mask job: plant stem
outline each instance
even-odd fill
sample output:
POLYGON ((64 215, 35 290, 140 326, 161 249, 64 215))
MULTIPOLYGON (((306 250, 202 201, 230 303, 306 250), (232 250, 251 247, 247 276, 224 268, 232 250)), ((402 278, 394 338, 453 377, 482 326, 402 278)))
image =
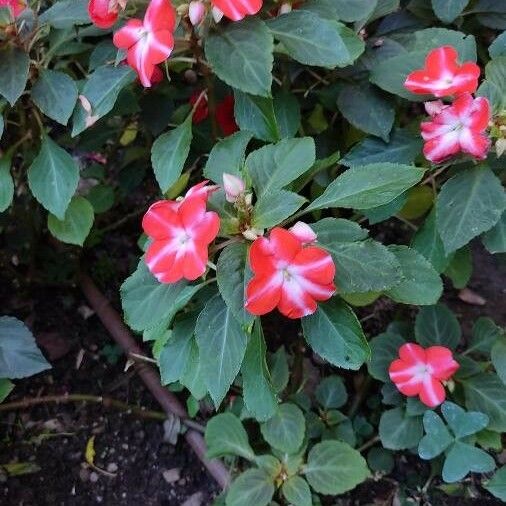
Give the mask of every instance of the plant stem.
POLYGON ((358 449, 359 452, 362 452, 368 449, 373 446, 378 442, 380 441, 380 439, 379 435, 375 435, 375 436, 366 442, 360 447, 358 449))

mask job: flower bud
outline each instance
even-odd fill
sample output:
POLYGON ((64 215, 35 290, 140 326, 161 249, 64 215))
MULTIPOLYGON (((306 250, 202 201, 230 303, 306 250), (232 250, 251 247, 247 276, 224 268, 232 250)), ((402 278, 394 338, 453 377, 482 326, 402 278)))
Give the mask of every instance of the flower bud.
POLYGON ((429 101, 424 103, 425 109, 427 113, 428 114, 432 117, 433 117, 438 114, 446 107, 444 103, 440 100, 437 100, 433 101, 429 101))
POLYGON ((231 174, 223 173, 223 186, 226 196, 226 200, 231 203, 235 203, 237 199, 244 191, 246 187, 244 181, 240 178, 231 174))
POLYGON ((213 18, 216 23, 219 23, 223 17, 224 13, 218 8, 213 6, 212 9, 212 14, 213 18))
POLYGON ((282 3, 279 9, 279 15, 285 14, 290 12, 292 11, 292 7, 291 3, 287 2, 283 2, 285 3, 282 3))
POLYGON ((242 235, 248 240, 253 241, 255 240, 259 237, 263 235, 263 230, 254 228, 250 228, 242 232, 242 235))
POLYGON ((201 23, 204 18, 206 9, 205 10, 205 6, 202 1, 196 0, 192 0, 189 5, 188 13, 190 21, 193 26, 197 26, 201 23))
POLYGON ((292 234, 296 236, 303 244, 309 244, 315 242, 317 238, 317 236, 310 226, 303 222, 299 221, 293 226, 289 230, 292 234))

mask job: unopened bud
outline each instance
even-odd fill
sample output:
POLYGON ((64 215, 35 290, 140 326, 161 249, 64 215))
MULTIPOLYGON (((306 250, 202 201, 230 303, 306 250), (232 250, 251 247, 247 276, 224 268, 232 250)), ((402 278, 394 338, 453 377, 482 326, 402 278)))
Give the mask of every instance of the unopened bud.
POLYGON ((193 26, 198 26, 202 21, 205 15, 205 10, 206 12, 205 6, 202 1, 196 0, 192 0, 189 5, 188 13, 190 21, 193 26))
POLYGON ((243 193, 245 189, 245 185, 244 181, 240 178, 236 176, 227 173, 223 173, 223 188, 225 192, 227 202, 235 203, 238 197, 243 193))
POLYGON ((317 238, 317 236, 310 226, 303 222, 299 221, 293 226, 289 230, 292 234, 296 236, 303 244, 309 244, 315 242, 317 238))
POLYGON ((215 22, 218 23, 220 22, 224 15, 224 14, 221 10, 216 7, 212 7, 212 15, 215 22))
POLYGON ((285 14, 290 12, 292 11, 292 7, 291 3, 285 2, 280 6, 279 11, 279 15, 285 14))
POLYGON ((432 117, 438 114, 446 107, 444 103, 440 100, 437 100, 433 101, 425 102, 424 104, 426 112, 432 117))
POLYGON ((257 239, 259 237, 263 235, 263 230, 260 229, 250 228, 242 232, 242 235, 248 240, 253 241, 257 239))

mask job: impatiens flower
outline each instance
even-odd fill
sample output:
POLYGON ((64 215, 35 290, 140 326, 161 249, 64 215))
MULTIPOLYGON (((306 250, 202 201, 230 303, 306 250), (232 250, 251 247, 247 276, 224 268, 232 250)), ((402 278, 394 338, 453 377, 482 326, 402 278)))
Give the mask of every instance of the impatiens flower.
POLYGON ((300 318, 314 313, 317 308, 317 301, 323 301, 329 299, 334 293, 336 288, 333 282, 335 271, 335 267, 331 256, 323 249, 313 246, 306 246, 293 232, 277 227, 270 232, 269 238, 261 237, 255 240, 251 247, 250 254, 250 265, 254 275, 247 287, 247 299, 245 307, 249 312, 255 315, 263 315, 277 307, 282 314, 290 318, 300 318))
POLYGON ((14 17, 16 17, 20 15, 27 6, 26 1, 24 0, 0 0, 0 7, 3 7, 10 8, 14 17))
POLYGON ((228 136, 234 133, 239 130, 239 128, 235 120, 234 113, 234 99, 233 95, 227 95, 222 101, 217 104, 216 109, 216 120, 222 131, 224 136, 228 136))
POLYGON ((389 375, 399 391, 408 397, 419 396, 420 401, 429 407, 436 407, 445 400, 445 392, 442 382, 448 381, 460 366, 453 358, 451 350, 442 346, 432 346, 426 349, 414 343, 406 343, 399 348, 399 359, 394 360, 389 367, 389 375))
POLYGON ((473 62, 467 62, 461 65, 457 63, 458 52, 451 46, 443 46, 430 51, 425 61, 425 68, 412 72, 408 75, 404 85, 407 89, 414 93, 421 94, 432 94, 437 97, 441 97, 460 94, 466 92, 473 93, 477 89, 480 72, 480 68, 473 62))
POLYGON ((173 33, 175 28, 176 14, 170 0, 151 0, 145 14, 144 20, 132 19, 123 27, 114 34, 113 41, 116 47, 127 50, 127 62, 138 73, 141 83, 146 87, 150 88, 155 66, 167 59, 171 53, 174 45, 173 33))
POLYGON ((218 9, 228 18, 233 21, 238 21, 249 15, 254 15, 261 9, 263 0, 210 0, 213 7, 218 9))
POLYGON ((235 203, 237 199, 245 190, 246 186, 244 181, 240 178, 236 176, 227 173, 223 173, 223 188, 225 192, 226 200, 231 203, 235 203))
POLYGON ((202 21, 205 15, 206 10, 205 6, 203 2, 199 0, 192 0, 189 5, 188 14, 190 21, 193 26, 198 26, 202 21))
POLYGON ((435 163, 439 163, 460 152, 467 153, 478 159, 486 158, 490 145, 490 140, 485 132, 490 119, 490 105, 488 100, 484 97, 473 98, 470 94, 466 93, 459 96, 452 105, 444 106, 429 106, 427 110, 432 113, 432 120, 421 123, 421 133, 425 143, 423 151, 426 158, 435 163))
POLYGON ((106 29, 112 27, 117 22, 120 10, 125 10, 127 0, 90 0, 88 4, 88 11, 90 18, 94 24, 100 28, 106 29))
POLYGON ((188 192, 184 199, 180 201, 161 200, 155 203, 150 207, 144 216, 142 226, 145 233, 153 240, 147 250, 145 260, 148 267, 152 274, 162 283, 173 283, 183 279, 194 280, 201 276, 205 273, 208 259, 208 246, 217 236, 221 224, 217 213, 206 211, 206 205, 208 192, 201 183, 196 190, 188 192))
POLYGON ((294 235, 304 244, 310 244, 316 241, 317 237, 316 233, 313 230, 310 226, 303 222, 299 221, 288 230, 294 235))

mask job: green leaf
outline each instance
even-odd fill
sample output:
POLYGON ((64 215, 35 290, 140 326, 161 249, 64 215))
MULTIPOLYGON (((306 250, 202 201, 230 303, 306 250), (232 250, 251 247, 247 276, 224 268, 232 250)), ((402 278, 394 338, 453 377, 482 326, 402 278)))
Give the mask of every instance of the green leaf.
POLYGON ((217 415, 210 419, 206 426, 205 439, 207 446, 206 456, 210 459, 229 455, 237 455, 249 460, 253 460, 255 456, 254 452, 249 443, 247 434, 240 420, 233 413, 224 413, 217 415))
POLYGON ((26 84, 28 77, 30 62, 29 56, 25 52, 18 48, 13 46, 8 46, 4 49, 0 50, 0 94, 13 106, 25 89, 26 84))
POLYGON ((4 379, 0 379, 0 403, 4 401, 12 391, 14 389, 14 385, 10 380, 3 378, 4 379))
POLYGON ((498 376, 494 374, 483 373, 471 377, 463 381, 466 400, 466 407, 471 410, 478 411, 488 415, 490 421, 488 429, 500 432, 506 431, 506 395, 504 385, 498 376))
POLYGON ((38 373, 51 368, 50 364, 46 360, 38 348, 31 332, 21 321, 9 316, 2 316, 0 319, 0 377, 14 379, 24 378, 38 373))
POLYGON ((219 293, 209 300, 198 318, 195 332, 201 357, 206 357, 202 364, 202 371, 204 380, 215 405, 219 406, 239 371, 245 354, 247 343, 247 336, 219 293))
POLYGON ((367 365, 369 373, 375 379, 385 382, 389 382, 390 380, 388 372, 389 367, 392 361, 398 358, 398 350, 406 341, 400 335, 386 332, 377 336, 370 341, 371 355, 371 359, 367 365))
POLYGON ((94 215, 93 206, 83 197, 78 196, 73 197, 65 213, 64 219, 62 221, 52 214, 48 214, 48 228, 52 235, 61 241, 70 244, 82 246, 92 227, 94 219, 94 215))
POLYGON ((283 346, 281 346, 276 352, 269 355, 268 360, 269 367, 271 375, 271 382, 275 391, 279 393, 285 389, 288 383, 290 374, 287 355, 283 346))
POLYGON ((454 441, 454 439, 446 427, 442 419, 433 410, 427 410, 423 416, 423 424, 426 434, 420 441, 418 447, 418 453, 420 457, 425 460, 429 460, 433 459, 439 455, 451 445, 454 441))
POLYGON ((192 121, 190 115, 182 124, 170 131, 161 135, 153 144, 151 152, 151 160, 156 178, 162 192, 165 193, 179 178, 184 167, 185 162, 188 156, 192 139, 192 121))
POLYGON ((474 35, 467 35, 461 31, 452 30, 445 28, 427 28, 414 33, 415 37, 410 39, 409 43, 412 50, 416 51, 423 50, 427 53, 432 49, 447 45, 453 46, 457 51, 460 62, 464 62, 471 61, 475 62, 477 57, 476 42, 474 35))
POLYGON ((287 502, 295 506, 312 506, 311 492, 308 484, 301 476, 293 476, 283 482, 281 489, 283 495, 287 502))
POLYGON ((317 444, 309 451, 307 463, 304 468, 304 474, 311 487, 316 491, 322 494, 337 495, 352 489, 367 478, 369 474, 366 462, 357 450, 355 450, 347 444, 339 441, 328 440, 317 444))
POLYGON ((254 317, 244 309, 245 299, 246 287, 252 275, 247 261, 248 253, 248 249, 244 243, 230 244, 223 250, 218 259, 216 273, 218 286, 221 294, 224 300, 231 310, 236 319, 242 324, 249 325, 253 322, 254 317))
POLYGON ((411 244, 411 248, 417 251, 427 259, 438 273, 444 272, 448 266, 451 260, 451 256, 447 256, 445 253, 443 244, 436 226, 436 213, 434 208, 427 217, 422 225, 414 235, 411 244))
POLYGON ((169 339, 165 344, 158 359, 162 385, 166 385, 174 382, 180 380, 187 366, 191 351, 192 339, 194 333, 196 322, 196 314, 190 314, 174 323, 171 335, 169 339))
POLYGON ((333 0, 333 8, 336 12, 339 18, 344 21, 347 22, 359 21, 363 19, 368 19, 375 9, 377 5, 377 0, 354 0, 352 3, 348 0, 333 0))
POLYGON ((28 170, 28 181, 30 189, 37 200, 49 211, 62 221, 65 216, 65 212, 77 187, 79 179, 79 169, 76 162, 67 152, 48 137, 44 136, 39 153, 28 170))
POLYGON ((75 25, 81 25, 91 23, 88 13, 86 0, 61 0, 56 2, 39 17, 39 22, 42 24, 48 24, 57 29, 64 29, 73 27, 75 25))
POLYGON ((506 105, 506 86, 505 82, 506 76, 506 55, 494 57, 494 59, 488 62, 485 68, 485 72, 486 80, 482 83, 477 92, 477 96, 485 96, 491 103, 493 114, 500 114, 506 105))
POLYGON ((397 450, 410 449, 416 447, 422 438, 423 432, 422 416, 408 416, 403 408, 398 407, 382 413, 379 424, 379 434, 383 447, 392 450, 397 450))
POLYGON ((77 86, 66 73, 45 69, 39 73, 39 77, 31 91, 32 99, 45 115, 64 125, 67 125, 77 100, 78 94, 77 86))
POLYGON ((337 100, 337 104, 339 109, 342 114, 352 125, 366 133, 380 137, 387 143, 390 131, 392 129, 395 113, 394 107, 376 88, 370 85, 347 84, 342 87, 337 100))
POLYGON ((325 238, 318 237, 318 241, 331 255, 336 266, 336 274, 335 278, 338 289, 343 293, 357 293, 373 291, 383 291, 401 282, 400 265, 393 253, 380 243, 371 239, 359 242, 338 242, 339 238, 333 242, 327 242, 325 238))
POLYGON ((278 190, 261 194, 255 205, 253 213, 252 222, 254 227, 259 229, 270 228, 279 224, 293 214, 306 202, 305 198, 295 193, 289 191, 276 189, 278 190))
POLYGON ((282 136, 275 116, 274 103, 272 99, 250 95, 236 89, 234 94, 235 98, 234 113, 235 119, 241 130, 251 132, 255 138, 269 142, 275 142, 281 139, 282 136))
MULTIPOLYGON (((337 67, 344 67, 351 64, 360 54, 365 46, 361 43, 361 51, 351 50, 342 38, 340 29, 341 25, 335 21, 323 18, 312 12, 302 10, 291 12, 267 21, 267 25, 276 39, 281 42, 289 55, 302 64, 331 68, 337 67)), ((360 44, 358 37, 356 43, 360 44)))
POLYGON ((501 183, 489 168, 484 166, 478 167, 461 171, 444 184, 438 197, 436 206, 437 220, 437 227, 445 248, 446 253, 451 253, 468 243, 471 239, 493 227, 499 220, 506 205, 506 199, 501 183))
POLYGON ((490 253, 506 253, 506 212, 503 212, 500 219, 495 226, 485 233, 483 234, 482 239, 484 245, 490 253))
POLYGON ((0 140, 1 140, 4 130, 5 125, 3 116, 0 113, 0 140))
POLYGON ((14 196, 14 182, 10 172, 11 164, 11 160, 9 156, 3 155, 0 159, 0 213, 5 211, 11 204, 14 196))
POLYGON ((443 480, 448 483, 459 481, 465 477, 470 472, 476 472, 483 473, 492 471, 496 467, 495 460, 484 451, 469 444, 460 441, 456 441, 451 448, 446 457, 442 472, 443 480))
POLYGON ((435 304, 441 296, 443 288, 441 278, 428 261, 422 255, 406 246, 392 246, 387 247, 395 255, 400 264, 404 278, 401 282, 384 293, 397 302, 408 304, 425 305, 435 304))
POLYGON ((348 397, 344 383, 341 377, 336 375, 332 375, 323 379, 318 385, 315 392, 315 396, 317 400, 326 410, 331 409, 337 409, 343 406, 347 401, 348 397))
POLYGON ((109 210, 114 204, 115 195, 114 190, 111 186, 102 185, 98 185, 91 188, 87 196, 88 201, 92 204, 95 214, 103 213, 109 210))
POLYGON ((253 183, 258 195, 269 192, 274 192, 286 186, 297 178, 311 168, 315 161, 315 147, 314 140, 308 137, 293 139, 285 139, 274 145, 268 145, 250 153, 245 162, 247 170, 253 181, 253 183))
POLYGON ((478 351, 486 355, 490 354, 492 348, 497 341, 504 333, 503 329, 496 325, 491 318, 480 317, 474 323, 472 331, 472 337, 469 345, 466 350, 467 354, 473 351, 478 351))
POLYGON ((393 470, 395 466, 395 462, 393 456, 391 452, 380 447, 374 447, 369 450, 367 457, 367 461, 368 465, 372 471, 381 472, 386 474, 390 474, 393 470))
POLYGON ((500 340, 492 347, 491 354, 491 359, 498 376, 501 378, 502 382, 506 385, 506 340, 500 340))
POLYGON ((291 138, 295 136, 299 128, 301 120, 300 106, 296 96, 289 91, 282 91, 277 93, 274 98, 274 110, 277 124, 278 124, 280 135, 283 138, 291 138))
POLYGON ((407 130, 394 128, 390 136, 389 142, 386 142, 376 137, 367 137, 355 145, 341 160, 341 164, 350 167, 360 165, 368 165, 373 163, 388 162, 402 164, 412 164, 422 148, 422 140, 407 130))
POLYGON ((462 12, 466 6, 469 2, 469 0, 432 0, 432 6, 434 11, 438 18, 446 24, 452 23, 462 12))
POLYGON ((121 297, 125 320, 133 330, 140 331, 153 327, 164 319, 170 320, 178 310, 185 306, 193 295, 197 292, 202 285, 189 285, 184 281, 168 284, 162 284, 150 273, 143 258, 139 262, 136 270, 121 286, 121 297))
POLYGON ((359 241, 366 238, 368 234, 367 230, 362 228, 357 222, 339 218, 325 218, 315 223, 311 224, 311 227, 318 237, 318 242, 320 243, 326 248, 335 243, 346 243, 354 241, 359 241))
POLYGON ((241 367, 241 371, 243 380, 243 395, 245 404, 249 412, 254 416, 257 421, 264 421, 274 416, 277 408, 277 399, 272 384, 266 360, 266 346, 260 321, 257 321, 254 328, 246 350, 245 356, 241 367))
POLYGON ((485 489, 493 495, 503 501, 506 501, 506 466, 503 466, 498 470, 490 480, 484 486, 485 489))
POLYGON ((447 423, 455 435, 455 437, 460 439, 478 432, 487 427, 489 420, 488 416, 486 414, 479 412, 467 412, 459 406, 447 400, 441 407, 443 415, 447 423))
POLYGON ((205 51, 206 58, 216 74, 220 79, 235 88, 247 93, 267 97, 271 94, 273 55, 272 57, 273 39, 265 23, 258 18, 251 17, 243 21, 231 23, 223 30, 211 34, 206 38, 205 51))
MULTIPOLYGON (((115 104, 121 90, 131 83, 136 79, 136 74, 128 65, 120 65, 116 67, 109 65, 105 65, 98 68, 93 72, 85 83, 80 94, 86 97, 90 103, 92 108, 91 115, 99 119, 103 117, 112 110, 115 104)), ((73 125, 72 136, 74 137, 82 132, 87 128, 86 121, 88 114, 79 101, 73 115, 73 125)))
POLYGON ((491 58, 496 58, 502 56, 506 56, 506 32, 503 32, 496 37, 492 43, 488 48, 488 51, 491 58))
POLYGON ((368 345, 359 322, 352 310, 340 300, 334 298, 327 302, 319 304, 316 312, 312 315, 302 318, 302 325, 305 338, 314 351, 333 365, 347 369, 357 370, 368 358, 370 354, 368 345))
POLYGON ((305 433, 305 419, 303 413, 296 405, 289 403, 280 404, 277 411, 269 420, 261 424, 260 428, 263 438, 273 447, 280 451, 288 453, 295 453, 301 446, 303 442, 305 433))
POLYGON ((204 398, 207 394, 207 388, 203 376, 202 364, 205 361, 200 359, 199 349, 197 344, 195 338, 192 338, 190 352, 186 367, 180 380, 181 384, 187 388, 195 399, 200 400, 204 398))
POLYGON ((216 183, 221 185, 223 182, 223 172, 241 177, 241 167, 244 164, 246 148, 252 137, 251 132, 239 131, 215 144, 210 153, 204 171, 204 177, 210 179, 216 183))
POLYGON ((465 287, 471 278, 473 266, 472 263, 472 254, 469 246, 465 246, 452 254, 452 257, 444 273, 447 276, 451 279, 453 286, 457 289, 461 289, 465 287))
POLYGON ((226 506, 268 506, 270 503, 275 490, 272 478, 264 471, 260 469, 249 469, 241 474, 234 481, 231 485, 226 498, 226 506))
POLYGON ((442 345, 455 350, 461 339, 461 331, 459 323, 454 313, 443 304, 424 307, 420 309, 417 315, 415 325, 415 336, 418 343, 425 347, 436 345, 442 345))
POLYGON ((420 182, 425 170, 413 166, 388 163, 381 163, 352 167, 335 179, 325 190, 323 194, 314 201, 307 209, 312 210, 333 207, 341 207, 359 209, 370 209, 388 203, 409 188, 420 182))

